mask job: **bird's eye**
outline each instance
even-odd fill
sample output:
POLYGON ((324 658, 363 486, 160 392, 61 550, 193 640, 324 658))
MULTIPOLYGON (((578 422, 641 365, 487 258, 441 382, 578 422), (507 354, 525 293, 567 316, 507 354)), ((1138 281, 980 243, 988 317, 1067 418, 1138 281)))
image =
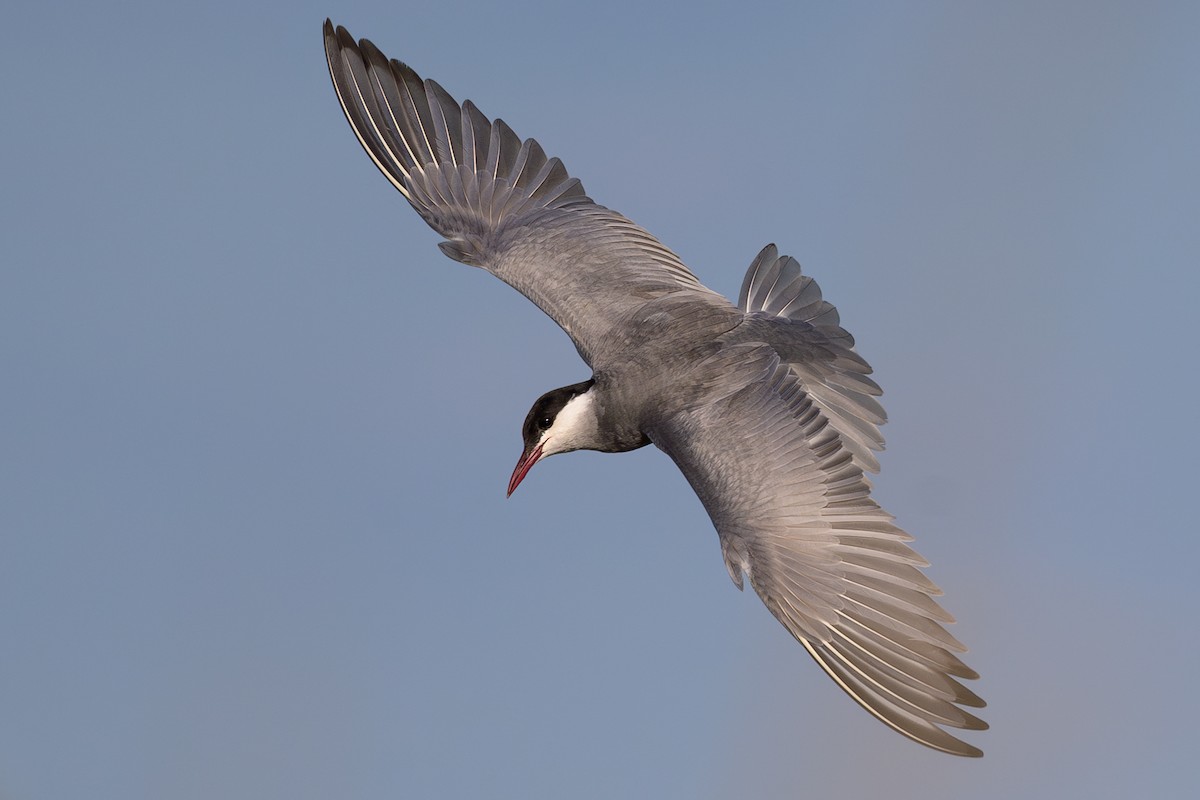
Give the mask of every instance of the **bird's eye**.
POLYGON ((538 425, 541 430, 545 430, 550 428, 552 424, 552 419, 548 416, 541 417, 538 422, 538 425))

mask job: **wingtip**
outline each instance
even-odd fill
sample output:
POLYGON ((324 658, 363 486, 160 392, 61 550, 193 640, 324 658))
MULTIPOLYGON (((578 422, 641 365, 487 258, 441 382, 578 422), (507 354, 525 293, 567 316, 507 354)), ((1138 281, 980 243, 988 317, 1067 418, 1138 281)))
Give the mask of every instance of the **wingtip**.
POLYGON ((331 64, 335 55, 346 50, 357 51, 358 47, 355 41, 348 31, 341 25, 334 26, 331 19, 327 18, 323 26, 323 36, 327 57, 331 64))
POLYGON ((326 18, 323 25, 323 35, 327 42, 335 41, 343 45, 348 41, 351 45, 355 42, 345 27, 340 25, 335 26, 330 18, 326 18))
POLYGON ((323 39, 327 55, 327 59, 333 50, 333 46, 337 39, 337 36, 333 25, 331 19, 326 18, 323 25, 323 39))

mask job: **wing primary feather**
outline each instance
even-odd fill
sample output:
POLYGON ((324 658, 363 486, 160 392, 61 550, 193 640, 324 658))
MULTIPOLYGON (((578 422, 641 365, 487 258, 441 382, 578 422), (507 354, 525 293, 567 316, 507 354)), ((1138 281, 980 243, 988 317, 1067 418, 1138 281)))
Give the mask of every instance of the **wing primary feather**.
POLYGON ((982 751, 952 736, 928 721, 904 712, 894 706, 873 702, 872 696, 852 674, 848 674, 839 664, 826 658, 812 645, 805 641, 804 646, 821 667, 861 706, 877 718, 898 732, 926 746, 952 754, 970 757, 982 757, 982 751))
POLYGON ((409 192, 405 184, 406 175, 398 169, 398 165, 383 157, 385 152, 378 129, 370 119, 368 92, 364 90, 366 70, 357 51, 344 49, 344 40, 350 36, 342 27, 334 32, 331 25, 327 25, 325 33, 328 66, 340 104, 346 117, 364 150, 380 170, 400 192, 409 198, 409 192))
POLYGON ((464 163, 463 152, 461 112, 457 103, 441 86, 431 79, 426 79, 424 83, 426 96, 429 102, 433 122, 434 140, 437 149, 436 153, 438 163, 452 167, 456 167, 464 163))
POLYGON ((973 715, 956 707, 952 702, 943 698, 941 691, 922 686, 907 675, 890 673, 877 662, 860 658, 857 652, 850 653, 842 652, 840 642, 828 642, 821 648, 834 657, 844 669, 854 673, 862 686, 875 695, 878 703, 895 706, 908 713, 938 724, 973 730, 986 729, 984 723, 973 715))
POLYGON ((393 67, 379 50, 367 42, 360 51, 352 47, 342 50, 348 57, 352 56, 364 62, 367 82, 375 96, 377 113, 369 113, 372 107, 368 106, 368 118, 373 126, 382 131, 380 121, 396 141, 396 146, 389 145, 389 151, 399 164, 403 166, 407 178, 415 168, 421 167, 421 161, 414 152, 411 143, 413 139, 405 116, 400 110, 403 104, 399 89, 401 85, 393 67))
POLYGON ((474 173, 485 173, 490 156, 488 149, 491 141, 491 124, 486 117, 469 99, 463 103, 463 123, 464 163, 474 173), (471 144, 467 152, 467 142, 471 144))

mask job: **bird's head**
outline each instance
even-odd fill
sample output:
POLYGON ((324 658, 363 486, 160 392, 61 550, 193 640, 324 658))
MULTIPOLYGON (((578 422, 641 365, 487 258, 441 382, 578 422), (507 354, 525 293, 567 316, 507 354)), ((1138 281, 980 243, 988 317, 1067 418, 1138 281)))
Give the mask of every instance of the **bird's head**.
POLYGON ((547 392, 534 403, 525 420, 522 431, 524 444, 523 452, 511 476, 507 492, 510 497, 535 463, 551 455, 582 449, 596 449, 600 442, 595 396, 592 390, 595 381, 590 380, 547 392))

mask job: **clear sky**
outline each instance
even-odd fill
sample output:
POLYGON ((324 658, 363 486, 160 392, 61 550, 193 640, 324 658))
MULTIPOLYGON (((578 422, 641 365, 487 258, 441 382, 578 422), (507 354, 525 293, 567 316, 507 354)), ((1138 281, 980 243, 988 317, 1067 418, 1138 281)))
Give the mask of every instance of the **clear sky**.
POLYGON ((306 1, 291 3, 20 4, 6 11, 0 101, 0 791, 3 800, 127 798, 846 798, 1183 797, 1195 792, 1199 658, 1196 519, 1197 261, 1200 245, 1200 6, 1193 3, 584 4, 306 1), (876 496, 918 540, 989 702, 983 761, 956 760, 909 743, 862 712, 826 678, 752 595, 732 588, 706 514, 667 459, 651 447, 628 455, 569 454, 537 466, 512 500, 503 497, 528 405, 542 392, 589 376, 567 338, 520 295, 485 274, 444 259, 432 234, 362 153, 339 109, 323 61, 320 26, 327 15, 561 156, 592 197, 641 223, 679 253, 708 286, 732 296, 758 248, 773 240, 815 276, 874 367, 892 420, 876 496))

